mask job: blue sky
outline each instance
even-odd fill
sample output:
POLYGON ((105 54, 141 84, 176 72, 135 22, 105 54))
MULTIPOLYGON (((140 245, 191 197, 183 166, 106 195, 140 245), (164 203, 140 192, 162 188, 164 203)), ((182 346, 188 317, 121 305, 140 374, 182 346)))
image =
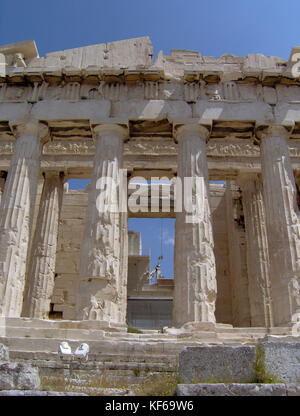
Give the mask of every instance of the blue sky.
POLYGON ((46 52, 148 35, 152 40, 155 56, 161 48, 166 54, 172 49, 192 49, 200 51, 204 55, 220 56, 225 53, 244 55, 248 53, 260 53, 288 58, 291 47, 299 44, 299 28, 300 0, 283 1, 279 0, 149 0, 15 0, 0 0, 0 44, 32 39, 36 40, 40 56, 44 56, 46 52))
MULTIPOLYGON (((142 36, 150 36, 154 49, 154 57, 161 50, 168 55, 171 49, 190 49, 200 51, 202 55, 217 56, 227 53, 244 56, 250 53, 259 53, 278 56, 288 59, 292 47, 300 44, 300 0, 213 0, 112 0, 0 0, 0 45, 27 40, 35 40, 41 57, 48 52, 142 36)), ((140 220, 130 220, 130 227, 139 231, 143 228, 142 236, 144 248, 151 246, 153 267, 160 253, 161 220, 144 221, 143 227, 140 220)), ((173 258, 174 221, 164 219, 163 228, 166 243, 163 247, 164 257, 162 264, 162 270, 166 277, 171 277, 173 270, 172 264, 173 258)))

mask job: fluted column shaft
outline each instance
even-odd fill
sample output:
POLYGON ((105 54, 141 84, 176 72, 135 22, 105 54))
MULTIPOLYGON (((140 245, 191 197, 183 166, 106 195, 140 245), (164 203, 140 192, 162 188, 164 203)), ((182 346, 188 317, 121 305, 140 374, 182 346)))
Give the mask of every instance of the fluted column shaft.
POLYGON ((40 206, 36 224, 36 228, 31 251, 31 256, 28 269, 23 308, 23 316, 44 319, 48 318, 52 293, 54 288, 55 265, 58 233, 59 218, 62 202, 64 175, 56 172, 46 172, 40 203, 40 206))
POLYGON ((120 221, 120 230, 121 228, 120 243, 121 250, 120 257, 120 276, 118 288, 119 298, 119 315, 118 322, 126 323, 127 307, 127 293, 128 271, 128 212, 124 212, 119 215, 121 216, 120 221))
POLYGON ((268 128, 263 132, 261 140, 261 158, 264 195, 270 259, 271 279, 271 291, 274 313, 274 325, 280 325, 289 324, 300 319, 300 227, 297 203, 295 182, 292 169, 287 142, 288 137, 285 129, 280 126, 273 126, 268 128))
POLYGON ((46 127, 40 123, 31 121, 24 124, 20 124, 15 127, 16 140, 14 151, 12 157, 4 191, 1 202, 0 235, 0 315, 17 317, 21 315, 25 279, 27 255, 30 238, 33 214, 37 188, 40 165, 40 158, 42 146, 41 138, 45 136, 48 131, 46 127))
POLYGON ((206 139, 209 133, 207 129, 198 125, 187 125, 179 128, 177 134, 179 146, 178 151, 178 177, 182 181, 183 195, 187 194, 188 190, 184 178, 192 178, 191 194, 188 199, 192 201, 192 206, 197 207, 195 222, 188 219, 190 214, 183 203, 182 212, 177 212, 175 230, 175 284, 173 306, 173 325, 180 326, 189 322, 215 322, 216 282, 216 269, 213 248, 213 239, 209 198, 209 181, 206 154, 206 139))
POLYGON ((238 191, 235 187, 233 182, 229 180, 226 183, 225 199, 226 203, 226 220, 228 239, 228 252, 230 277, 231 295, 232 319, 232 325, 236 327, 249 327, 251 323, 250 318, 250 310, 248 288, 248 273, 246 263, 246 238, 242 222, 243 211, 241 209, 238 191))
POLYGON ((265 210, 263 198, 263 190, 260 175, 251 174, 253 175, 244 175, 238 180, 241 187, 242 193, 247 245, 247 256, 248 284, 250 308, 251 326, 256 327, 273 327, 273 321, 270 282, 270 272, 269 255, 265 214, 265 210))
POLYGON ((119 170, 122 166, 123 154, 123 142, 126 130, 118 125, 100 125, 94 128, 96 144, 96 149, 94 161, 94 168, 89 193, 84 236, 82 251, 77 302, 77 319, 101 320, 118 322, 120 297, 118 290, 120 286, 120 240, 121 236, 120 229, 120 215, 118 211, 119 195, 114 185, 119 182, 119 170), (103 209, 104 202, 109 209, 103 209), (106 187, 102 184, 106 178, 106 187))

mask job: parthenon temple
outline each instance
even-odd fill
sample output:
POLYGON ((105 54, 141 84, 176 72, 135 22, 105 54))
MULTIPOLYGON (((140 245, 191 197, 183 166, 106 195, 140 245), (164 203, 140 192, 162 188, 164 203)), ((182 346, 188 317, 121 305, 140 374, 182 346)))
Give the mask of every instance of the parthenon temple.
POLYGON ((147 290, 142 290, 142 279, 150 264, 138 250, 128 251, 128 238, 135 238, 128 231, 128 217, 175 218, 174 281, 157 282, 148 298, 167 300, 170 310, 169 327, 214 330, 221 327, 258 328, 295 328, 300 322, 300 219, 299 215, 300 163, 300 73, 297 67, 300 56, 300 47, 292 48, 289 60, 254 53, 243 57, 227 54, 216 58, 188 50, 172 50, 169 56, 160 51, 154 61, 151 39, 144 37, 48 53, 40 58, 34 40, 0 46, 0 169, 1 173, 0 246, 0 317, 7 318, 46 320, 83 321, 92 328, 113 328, 120 331, 127 328, 129 300, 147 301, 147 290), (192 187, 192 197, 200 207, 199 221, 187 221, 187 209, 176 210, 173 190, 169 210, 162 209, 162 195, 158 195, 159 209, 155 211, 100 211, 96 202, 100 195, 99 180, 104 177, 118 182, 120 169, 128 174, 123 179, 125 193, 106 192, 110 205, 119 204, 124 195, 128 198, 132 178, 144 178, 147 198, 151 199, 149 179, 166 177, 172 185, 178 179, 199 178, 201 187, 192 187), (69 179, 91 179, 86 190, 69 190, 67 184, 69 179), (141 267, 132 267, 140 261, 141 267))

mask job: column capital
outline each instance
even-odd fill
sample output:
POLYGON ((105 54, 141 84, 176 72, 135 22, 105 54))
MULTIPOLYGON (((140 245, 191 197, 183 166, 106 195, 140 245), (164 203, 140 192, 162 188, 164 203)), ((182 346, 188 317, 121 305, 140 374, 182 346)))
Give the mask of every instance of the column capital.
POLYGON ((269 137, 281 137, 287 139, 288 139, 291 133, 292 127, 293 126, 287 126, 272 124, 268 125, 257 125, 255 129, 255 138, 257 143, 260 143, 262 139, 265 139, 269 137))
POLYGON ((125 141, 128 139, 128 129, 126 126, 114 123, 100 123, 102 124, 97 124, 92 127, 92 130, 94 134, 98 136, 100 135, 112 133, 117 135, 125 141))
POLYGON ((184 124, 175 126, 175 130, 174 139, 176 143, 180 140, 186 139, 191 135, 195 136, 195 135, 199 136, 199 139, 206 141, 208 140, 210 132, 208 128, 200 124, 192 123, 194 124, 184 124))
POLYGON ((44 141, 49 134, 49 130, 48 125, 44 123, 37 120, 28 120, 24 121, 18 122, 13 122, 13 121, 9 123, 11 128, 12 128, 13 132, 17 139, 20 135, 31 135, 39 137, 40 139, 44 141))

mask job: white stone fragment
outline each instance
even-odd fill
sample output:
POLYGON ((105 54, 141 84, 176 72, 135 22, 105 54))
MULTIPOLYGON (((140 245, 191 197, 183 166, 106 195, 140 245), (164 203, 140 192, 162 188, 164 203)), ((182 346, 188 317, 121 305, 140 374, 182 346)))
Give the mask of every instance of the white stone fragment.
POLYGON ((70 356, 72 353, 70 345, 69 346, 68 342, 64 341, 59 344, 58 352, 63 356, 70 356))
POLYGON ((78 346, 75 352, 75 356, 78 358, 88 360, 89 346, 89 345, 85 343, 81 343, 79 347, 78 346))

